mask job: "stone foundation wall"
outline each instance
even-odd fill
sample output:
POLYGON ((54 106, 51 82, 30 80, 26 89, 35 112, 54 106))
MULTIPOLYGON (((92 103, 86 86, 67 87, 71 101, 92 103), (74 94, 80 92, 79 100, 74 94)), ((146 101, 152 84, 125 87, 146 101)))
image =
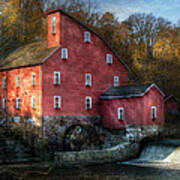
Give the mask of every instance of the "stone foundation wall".
POLYGON ((34 126, 38 126, 39 127, 41 123, 41 117, 29 116, 12 116, 8 115, 7 117, 0 117, 1 118, 1 122, 6 122, 4 121, 19 123, 25 123, 30 124, 34 126))
POLYGON ((162 126, 154 125, 146 125, 148 126, 140 125, 128 125, 126 128, 126 138, 130 140, 131 141, 138 141, 138 142, 144 139, 145 138, 154 137, 158 136, 162 133, 164 128, 162 126))
POLYGON ((59 115, 57 116, 44 116, 43 119, 42 129, 44 133, 44 136, 49 139, 52 143, 58 142, 58 147, 59 145, 60 150, 62 150, 63 144, 63 140, 66 130, 71 126, 75 124, 85 125, 89 125, 92 126, 100 124, 101 118, 100 116, 92 115, 59 115))
POLYGON ((114 147, 101 150, 90 150, 75 152, 70 152, 56 153, 55 156, 55 162, 54 160, 55 166, 60 166, 79 165, 77 164, 84 165, 99 164, 106 163, 110 162, 109 163, 117 161, 123 161, 128 160, 128 159, 137 157, 139 153, 140 147, 139 143, 134 143, 124 142, 114 147))
POLYGON ((116 130, 112 130, 104 129, 100 127, 97 128, 99 128, 97 131, 104 135, 104 141, 103 148, 109 148, 118 144, 122 142, 139 142, 146 138, 155 137, 159 136, 162 133, 163 129, 163 128, 156 125, 152 126, 134 125, 130 125, 125 128, 127 129, 116 130))
MULTIPOLYGON (((46 116, 42 117, 39 121, 42 121, 41 126, 42 133, 45 138, 54 146, 54 149, 58 149, 58 151, 63 151, 64 149, 63 142, 65 133, 67 129, 71 126, 75 124, 85 125, 89 125, 91 127, 97 132, 97 136, 93 138, 97 139, 100 143, 95 143, 97 144, 93 145, 94 144, 82 146, 84 147, 80 149, 86 150, 90 149, 94 150, 108 148, 115 146, 123 142, 139 142, 145 138, 157 136, 162 132, 163 128, 156 125, 151 126, 137 125, 128 125, 127 124, 126 129, 114 130, 103 129, 101 122, 101 118, 100 116, 92 115, 73 115, 75 116, 69 115, 60 115, 56 116, 46 116)), ((20 117, 22 122, 23 121, 27 121, 29 117, 20 117)))

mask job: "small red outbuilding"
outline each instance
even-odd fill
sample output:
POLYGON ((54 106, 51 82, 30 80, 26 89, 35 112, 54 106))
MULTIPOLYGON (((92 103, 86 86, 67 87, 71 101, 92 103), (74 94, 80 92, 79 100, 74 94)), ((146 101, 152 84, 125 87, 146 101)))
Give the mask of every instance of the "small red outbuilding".
POLYGON ((109 89, 103 94, 100 97, 101 103, 102 109, 101 107, 102 122, 104 127, 110 129, 121 129, 126 128, 127 125, 156 125, 163 126, 164 122, 164 93, 154 84, 148 84, 146 85, 135 85, 125 86, 113 87, 109 89))
POLYGON ((166 96, 164 102, 165 100, 165 112, 176 114, 178 114, 178 113, 180 109, 180 103, 178 99, 173 95, 168 95, 170 96, 166 96))

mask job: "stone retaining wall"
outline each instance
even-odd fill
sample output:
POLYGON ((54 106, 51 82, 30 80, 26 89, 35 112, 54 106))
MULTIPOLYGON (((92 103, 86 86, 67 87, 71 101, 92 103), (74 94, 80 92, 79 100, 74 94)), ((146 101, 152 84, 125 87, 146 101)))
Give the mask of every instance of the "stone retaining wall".
POLYGON ((80 164, 81 165, 88 165, 105 163, 119 161, 123 161, 127 160, 131 158, 137 157, 140 150, 140 146, 139 143, 134 143, 124 142, 114 147, 101 150, 89 150, 74 152, 61 152, 55 153, 55 162, 54 160, 55 166, 61 166, 76 165, 80 164))
POLYGON ((34 156, 34 155, 31 148, 26 144, 25 144, 20 140, 19 139, 17 140, 13 138, 6 138, 4 139, 0 139, 0 164, 9 163, 20 163, 24 162, 39 161, 40 159, 34 156))

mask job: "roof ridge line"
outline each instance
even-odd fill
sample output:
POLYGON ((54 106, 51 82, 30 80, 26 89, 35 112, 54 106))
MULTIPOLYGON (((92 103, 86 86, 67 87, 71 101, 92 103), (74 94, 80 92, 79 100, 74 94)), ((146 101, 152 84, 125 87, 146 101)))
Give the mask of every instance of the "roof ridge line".
POLYGON ((57 8, 53 10, 46 11, 45 14, 52 14, 52 13, 60 11, 62 13, 66 15, 81 25, 85 28, 92 32, 100 38, 107 46, 114 54, 125 67, 130 73, 131 71, 128 66, 120 57, 117 53, 104 38, 99 34, 83 23, 71 15, 65 11, 59 8, 57 8))

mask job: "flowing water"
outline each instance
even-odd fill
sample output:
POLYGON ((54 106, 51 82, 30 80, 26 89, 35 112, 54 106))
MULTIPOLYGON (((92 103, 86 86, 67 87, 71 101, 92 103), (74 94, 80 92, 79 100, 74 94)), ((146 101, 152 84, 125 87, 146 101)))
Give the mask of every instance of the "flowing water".
POLYGON ((165 162, 180 163, 180 140, 165 140, 163 141, 149 142, 146 144, 144 146, 141 152, 139 157, 136 159, 135 159, 125 162, 125 164, 132 164, 148 162, 165 162))
MULTIPOLYGON (((167 141, 154 142, 150 142, 145 145, 139 157, 139 158, 123 163, 119 162, 102 164, 101 165, 87 166, 65 167, 57 168, 53 169, 47 173, 47 168, 46 170, 43 168, 44 164, 38 164, 30 166, 27 164, 27 168, 15 165, 8 168, 14 171, 19 173, 18 177, 20 177, 27 171, 26 175, 24 179, 28 180, 32 180, 36 179, 41 180, 47 179, 46 180, 54 179, 53 180, 57 179, 76 180, 80 179, 83 180, 115 180, 180 180, 180 141, 165 140, 167 141), (32 173, 32 169, 35 171, 32 173)), ((8 167, 1 167, 0 170, 2 172, 1 168, 6 168, 8 167)), ((3 178, 0 176, 0 180, 3 178)), ((9 179, 8 177, 4 179, 9 179)))

